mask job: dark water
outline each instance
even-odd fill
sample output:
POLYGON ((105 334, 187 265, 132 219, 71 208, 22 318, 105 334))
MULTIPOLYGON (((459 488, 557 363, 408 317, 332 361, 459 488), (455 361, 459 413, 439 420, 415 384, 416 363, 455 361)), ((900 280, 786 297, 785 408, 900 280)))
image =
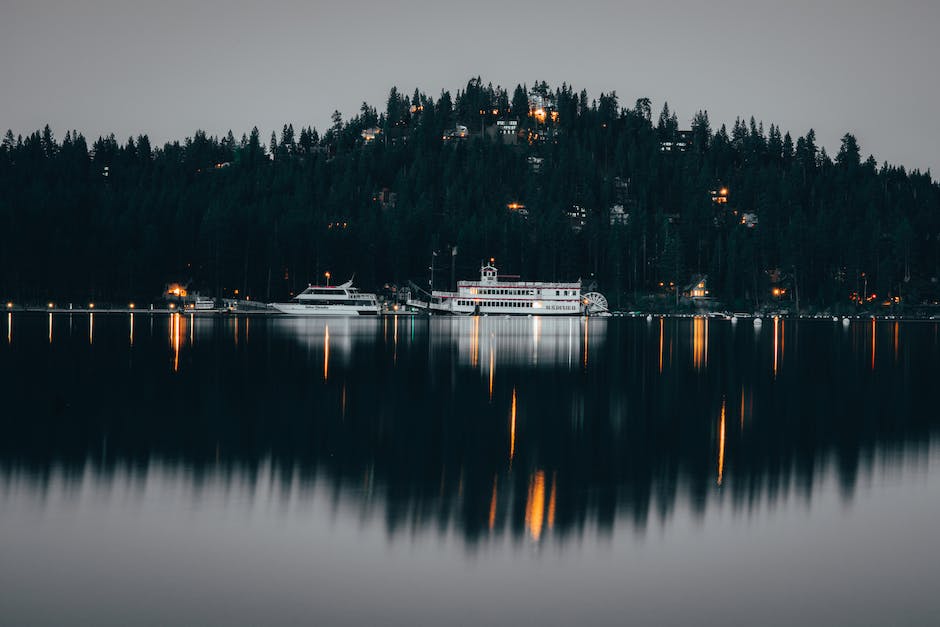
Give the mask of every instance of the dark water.
POLYGON ((758 331, 750 322, 683 320, 396 319, 368 320, 230 319, 97 315, 4 314, 0 352, 0 623, 7 624, 604 624, 940 624, 940 456, 937 448, 940 347, 937 323, 766 321, 758 331))

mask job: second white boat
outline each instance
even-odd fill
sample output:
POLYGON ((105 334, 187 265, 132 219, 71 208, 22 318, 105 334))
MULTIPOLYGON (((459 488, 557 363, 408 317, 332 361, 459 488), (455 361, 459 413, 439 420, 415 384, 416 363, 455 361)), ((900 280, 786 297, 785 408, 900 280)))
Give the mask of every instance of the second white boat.
POLYGON ((352 280, 340 285, 332 286, 310 286, 287 303, 272 303, 272 307, 285 314, 299 316, 346 316, 379 315, 380 308, 375 294, 360 292, 352 286, 352 280))

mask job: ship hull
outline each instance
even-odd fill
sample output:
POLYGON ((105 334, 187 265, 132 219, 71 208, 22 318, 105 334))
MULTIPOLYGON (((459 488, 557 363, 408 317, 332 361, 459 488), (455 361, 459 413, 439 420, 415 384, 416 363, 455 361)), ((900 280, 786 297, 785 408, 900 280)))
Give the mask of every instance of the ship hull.
POLYGON ((285 314, 295 316, 330 316, 334 317, 357 316, 376 316, 380 314, 379 306, 330 305, 288 303, 274 303, 271 307, 285 314))

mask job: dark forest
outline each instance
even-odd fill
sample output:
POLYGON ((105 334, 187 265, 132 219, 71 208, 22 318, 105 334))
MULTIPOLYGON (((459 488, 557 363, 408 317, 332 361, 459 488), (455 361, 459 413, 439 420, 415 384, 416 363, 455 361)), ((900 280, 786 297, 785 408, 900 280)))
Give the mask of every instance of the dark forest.
POLYGON ((372 291, 411 280, 427 285, 429 264, 436 264, 435 289, 449 287, 452 248, 456 246, 456 278, 477 277, 480 260, 494 257, 501 271, 532 280, 582 280, 605 293, 614 309, 641 308, 669 302, 695 278, 706 275, 710 292, 723 306, 750 309, 773 306, 802 310, 907 307, 935 304, 940 297, 940 186, 926 173, 865 158, 854 135, 846 133, 834 157, 818 146, 813 129, 799 136, 751 118, 714 128, 703 110, 685 124, 665 105, 657 116, 646 98, 625 107, 613 92, 592 99, 568 85, 552 88, 543 82, 503 90, 476 78, 454 95, 392 91, 380 109, 363 102, 358 115, 346 120, 336 111, 328 129, 288 126, 266 138, 257 131, 216 137, 201 131, 186 139, 155 147, 145 135, 120 141, 112 135, 90 142, 77 130, 58 138, 49 127, 20 138, 8 131, 0 145, 0 297, 21 301, 159 298, 168 282, 180 282, 208 295, 267 301, 283 299, 330 274, 372 291))

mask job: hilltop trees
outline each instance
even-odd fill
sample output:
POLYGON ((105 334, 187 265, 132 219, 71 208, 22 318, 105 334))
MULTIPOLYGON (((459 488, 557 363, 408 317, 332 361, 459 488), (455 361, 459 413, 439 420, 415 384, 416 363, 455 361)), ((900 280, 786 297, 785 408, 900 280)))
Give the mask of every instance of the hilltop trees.
POLYGON ((90 143, 79 132, 67 131, 60 144, 48 126, 23 138, 7 132, 0 141, 0 294, 14 299, 154 298, 168 281, 190 281, 195 289, 219 295, 283 298, 330 272, 337 277, 354 275, 367 289, 418 278, 424 284, 431 251, 459 246, 458 276, 473 277, 480 259, 495 257, 506 271, 532 278, 593 280, 620 306, 686 283, 693 274, 709 274, 711 291, 730 305, 751 306, 771 301, 771 285, 799 292, 802 305, 817 306, 900 297, 912 302, 939 298, 936 276, 940 275, 940 188, 928 174, 863 159, 856 137, 846 134, 834 160, 818 147, 813 129, 798 138, 751 118, 714 130, 705 110, 693 115, 687 148, 664 151, 661 143, 680 139, 679 117, 665 104, 654 123, 649 99, 622 108, 614 91, 593 101, 567 84, 553 90, 543 81, 507 90, 475 78, 453 96, 445 90, 436 99, 416 90, 411 98, 392 88, 381 111, 366 103, 347 121, 336 111, 326 132, 286 124, 265 143, 256 127, 238 140, 232 131, 220 139, 199 131, 186 140, 153 147, 146 134, 120 142, 112 135, 90 143), (510 137, 496 132, 496 120, 517 120, 517 134, 510 137), (442 139, 457 123, 472 129, 467 140, 442 139), (547 108, 530 112, 530 95, 547 108))

